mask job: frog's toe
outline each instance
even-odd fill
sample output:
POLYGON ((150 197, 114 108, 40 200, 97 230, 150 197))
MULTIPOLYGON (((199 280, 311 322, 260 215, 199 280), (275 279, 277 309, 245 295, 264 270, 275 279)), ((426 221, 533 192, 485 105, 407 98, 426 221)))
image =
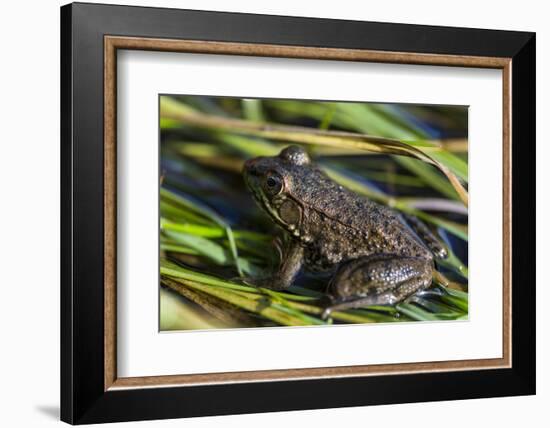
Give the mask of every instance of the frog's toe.
POLYGON ((321 318, 323 321, 327 321, 330 317, 332 312, 332 308, 330 307, 326 307, 323 311, 321 315, 321 318))
POLYGON ((233 277, 229 280, 235 283, 245 285, 256 288, 265 287, 273 280, 268 277, 259 277, 243 276, 241 277, 233 277))
POLYGON ((244 277, 246 278, 241 278, 241 282, 246 285, 258 288, 264 287, 269 288, 268 286, 272 280, 271 278, 267 277, 244 277))
POLYGON ((257 286, 255 284, 256 279, 252 277, 246 276, 236 276, 234 277, 229 278, 230 282, 241 284, 253 286, 257 286))
POLYGON ((281 278, 277 276, 262 276, 258 277, 246 277, 238 278, 238 282, 242 283, 242 284, 257 288, 264 288, 272 290, 283 290, 289 287, 292 283, 281 278))
POLYGON ((341 299, 337 299, 329 306, 325 308, 322 316, 329 316, 333 311, 337 311, 349 309, 359 308, 376 305, 377 306, 394 305, 400 301, 400 297, 393 292, 386 292, 368 296, 360 296, 352 298, 341 299))
POLYGON ((444 290, 438 287, 431 287, 431 288, 419 291, 414 295, 419 297, 430 296, 442 296, 446 294, 444 290))
POLYGON ((321 314, 321 319, 325 321, 330 318, 331 314, 333 310, 333 306, 337 303, 338 303, 336 298, 332 295, 330 294, 326 294, 326 295, 319 299, 319 304, 322 308, 323 310, 321 314))

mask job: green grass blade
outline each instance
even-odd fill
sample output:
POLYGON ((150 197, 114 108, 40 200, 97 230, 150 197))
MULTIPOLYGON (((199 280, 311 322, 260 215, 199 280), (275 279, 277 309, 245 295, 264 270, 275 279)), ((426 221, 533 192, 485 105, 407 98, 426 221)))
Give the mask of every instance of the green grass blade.
POLYGON ((259 122, 264 122, 265 118, 262 105, 262 99, 242 99, 241 102, 244 118, 252 121, 259 122))
POLYGON ((243 276, 243 272, 239 260, 237 248, 231 228, 220 216, 211 209, 205 205, 201 204, 196 201, 190 201, 162 187, 160 191, 161 198, 165 198, 175 203, 196 211, 196 212, 200 213, 214 222, 224 229, 230 244, 230 248, 237 271, 240 276, 243 276))
POLYGON ((163 233, 172 240, 176 242, 192 249, 203 256, 206 257, 219 265, 223 265, 227 264, 228 259, 224 248, 220 245, 211 240, 198 236, 180 232, 176 232, 165 230, 163 233))
POLYGON ((414 305, 407 303, 401 303, 395 306, 399 312, 404 314, 414 320, 421 321, 436 321, 440 319, 437 316, 426 311, 414 305))

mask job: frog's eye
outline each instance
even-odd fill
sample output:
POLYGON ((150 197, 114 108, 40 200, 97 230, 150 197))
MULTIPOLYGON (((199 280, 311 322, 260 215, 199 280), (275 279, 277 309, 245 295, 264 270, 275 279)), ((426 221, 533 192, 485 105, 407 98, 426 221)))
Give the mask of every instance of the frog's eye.
POLYGON ((278 194, 282 191, 283 185, 283 181, 281 177, 277 174, 268 174, 265 180, 265 189, 267 193, 273 196, 278 194))

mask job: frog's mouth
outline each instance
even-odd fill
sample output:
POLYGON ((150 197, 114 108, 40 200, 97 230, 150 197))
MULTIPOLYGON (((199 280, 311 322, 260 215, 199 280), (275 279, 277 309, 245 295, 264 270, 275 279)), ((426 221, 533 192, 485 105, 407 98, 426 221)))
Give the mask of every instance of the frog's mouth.
POLYGON ((258 182, 258 178, 251 176, 251 174, 245 171, 244 178, 248 188, 251 192, 254 198, 261 208, 273 215, 271 212, 273 208, 272 208, 269 200, 265 194, 261 189, 261 187, 258 182))
POLYGON ((285 225, 284 221, 280 218, 277 211, 270 200, 263 191, 259 182, 259 177, 245 170, 244 175, 245 182, 248 188, 249 189, 258 205, 266 212, 278 223, 285 225))

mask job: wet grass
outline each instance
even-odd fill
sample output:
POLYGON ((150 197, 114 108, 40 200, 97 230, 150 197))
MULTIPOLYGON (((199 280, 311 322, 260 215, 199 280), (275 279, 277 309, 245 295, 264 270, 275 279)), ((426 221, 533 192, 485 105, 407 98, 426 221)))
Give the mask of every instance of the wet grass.
POLYGON ((244 100, 232 98, 162 96, 160 105, 161 155, 160 231, 161 235, 161 329, 175 330, 205 328, 320 325, 334 323, 367 323, 466 319, 468 312, 467 276, 467 190, 468 184, 466 110, 462 108, 384 105, 380 104, 334 103, 288 100, 244 100), (335 312, 326 321, 320 317, 325 303, 326 279, 304 274, 286 291, 274 291, 244 285, 238 277, 259 275, 275 265, 272 241, 277 231, 267 216, 258 209, 244 186, 241 171, 245 159, 262 155, 274 155, 290 143, 304 146, 330 177, 354 192, 421 219, 446 242, 450 252, 450 258, 437 266, 432 290, 392 307, 371 307, 335 312))

